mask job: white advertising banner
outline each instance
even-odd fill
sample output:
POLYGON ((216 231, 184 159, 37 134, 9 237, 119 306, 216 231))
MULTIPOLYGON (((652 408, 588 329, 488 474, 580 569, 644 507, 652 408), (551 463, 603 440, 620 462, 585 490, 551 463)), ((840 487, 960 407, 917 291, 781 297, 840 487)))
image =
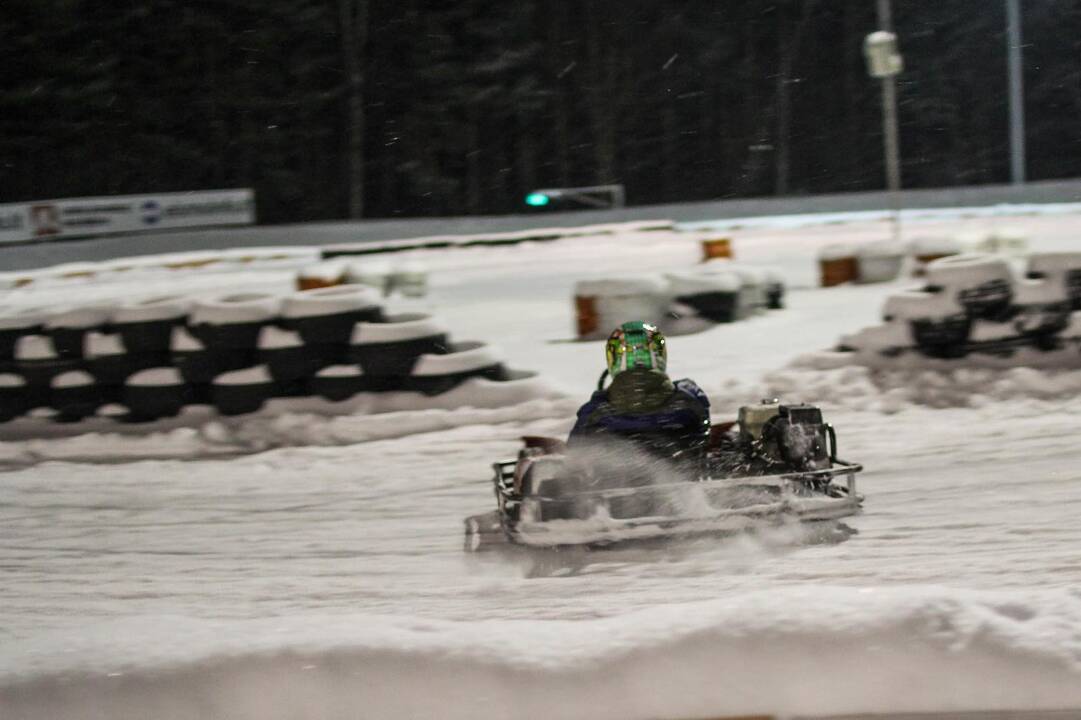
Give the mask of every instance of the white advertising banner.
POLYGON ((49 200, 0 205, 0 244, 134 232, 144 232, 164 229, 253 224, 255 220, 254 192, 249 189, 228 190, 49 200))

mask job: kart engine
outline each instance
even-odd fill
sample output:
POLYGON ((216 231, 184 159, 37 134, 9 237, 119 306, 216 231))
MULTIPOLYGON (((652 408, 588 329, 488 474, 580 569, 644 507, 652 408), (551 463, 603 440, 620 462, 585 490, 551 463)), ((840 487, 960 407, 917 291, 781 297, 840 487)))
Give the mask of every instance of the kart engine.
POLYGON ((739 422, 741 439, 750 443, 751 450, 771 461, 783 463, 796 470, 812 470, 829 468, 836 455, 836 442, 832 427, 823 421, 821 410, 816 406, 808 404, 782 404, 775 400, 770 400, 756 406, 746 406, 740 409, 739 422))

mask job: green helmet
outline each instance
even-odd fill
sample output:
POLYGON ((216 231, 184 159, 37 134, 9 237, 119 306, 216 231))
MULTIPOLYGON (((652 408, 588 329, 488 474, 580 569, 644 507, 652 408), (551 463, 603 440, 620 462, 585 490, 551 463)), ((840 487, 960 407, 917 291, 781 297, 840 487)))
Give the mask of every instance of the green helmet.
POLYGON ((655 325, 639 321, 631 321, 623 324, 612 332, 606 344, 606 353, 608 372, 613 377, 625 370, 636 368, 665 372, 667 360, 666 342, 665 338, 655 325))

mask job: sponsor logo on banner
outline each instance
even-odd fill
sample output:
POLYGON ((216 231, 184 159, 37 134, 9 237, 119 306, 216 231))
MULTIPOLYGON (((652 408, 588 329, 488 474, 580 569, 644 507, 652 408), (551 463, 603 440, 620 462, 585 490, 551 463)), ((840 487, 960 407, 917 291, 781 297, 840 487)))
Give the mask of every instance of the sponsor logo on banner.
POLYGON ((131 211, 130 205, 126 203, 105 202, 73 203, 65 202, 60 204, 60 209, 63 227, 73 229, 77 232, 85 232, 87 228, 124 229, 124 216, 129 215, 131 211))
POLYGON ((167 217, 172 218, 199 216, 226 215, 239 214, 250 212, 251 208, 250 198, 226 198, 222 199, 172 203, 166 206, 164 212, 167 217))
POLYGON ((61 230, 59 209, 55 204, 31 204, 29 212, 32 230, 35 237, 45 237, 60 234, 61 230))
POLYGON ((146 200, 141 207, 141 213, 143 222, 150 226, 156 224, 161 220, 162 214, 162 208, 160 203, 156 200, 146 200))
POLYGON ((255 222, 254 194, 250 189, 236 189, 107 197, 77 198, 40 201, 23 204, 0 205, 0 243, 53 239, 57 237, 84 237, 154 230, 223 226, 248 225, 255 222))

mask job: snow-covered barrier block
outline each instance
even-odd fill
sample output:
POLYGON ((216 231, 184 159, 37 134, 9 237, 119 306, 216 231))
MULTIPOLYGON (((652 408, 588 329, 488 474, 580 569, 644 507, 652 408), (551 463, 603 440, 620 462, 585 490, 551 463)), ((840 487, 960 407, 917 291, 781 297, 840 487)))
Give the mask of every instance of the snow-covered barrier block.
POLYGON ((628 278, 609 278, 577 281, 574 291, 578 313, 577 323, 578 337, 582 339, 600 339, 607 336, 611 330, 631 318, 657 324, 665 318, 670 304, 670 294, 668 285, 662 277, 643 276, 628 278))
POLYGON ((861 245, 857 250, 857 282, 868 284, 875 283, 891 282, 899 277, 909 252, 906 244, 889 241, 880 241, 861 245))
POLYGON ((738 319, 741 309, 741 291, 744 286, 743 280, 737 272, 729 271, 716 271, 709 274, 685 273, 673 273, 666 275, 671 293, 676 301, 691 307, 699 316, 718 323, 732 322, 738 319))

